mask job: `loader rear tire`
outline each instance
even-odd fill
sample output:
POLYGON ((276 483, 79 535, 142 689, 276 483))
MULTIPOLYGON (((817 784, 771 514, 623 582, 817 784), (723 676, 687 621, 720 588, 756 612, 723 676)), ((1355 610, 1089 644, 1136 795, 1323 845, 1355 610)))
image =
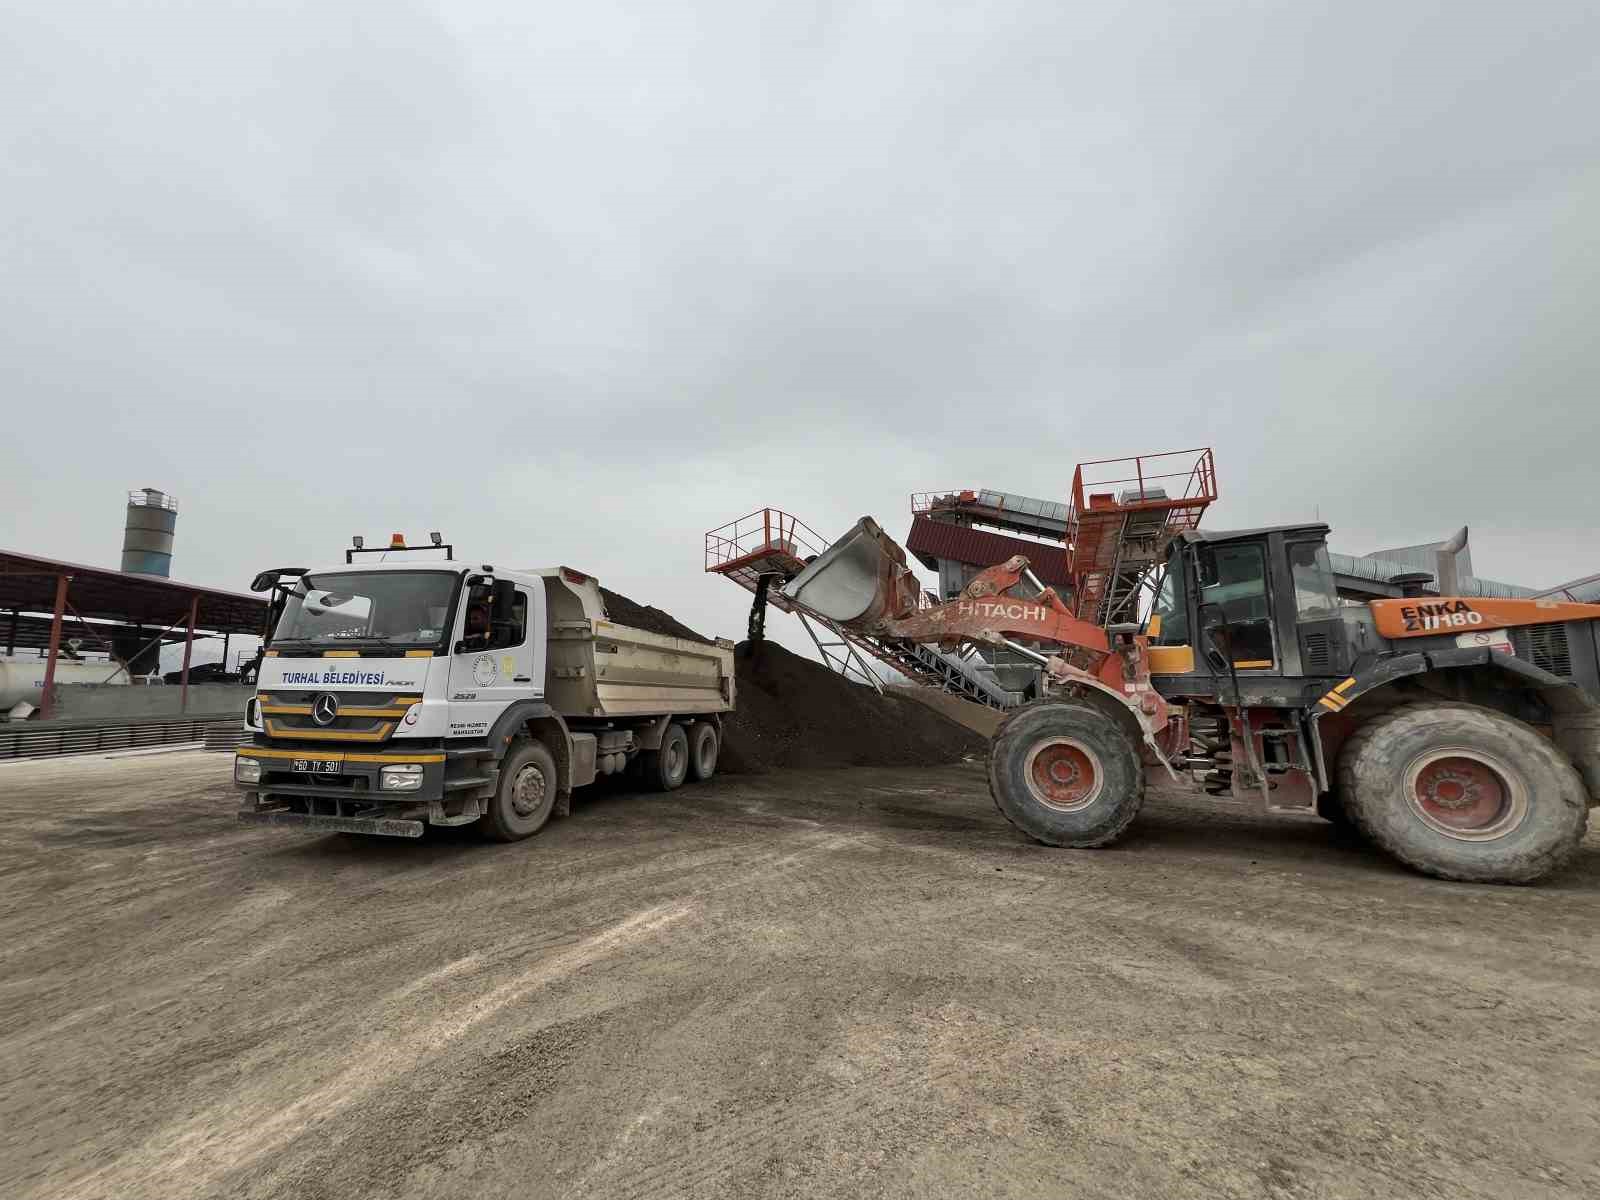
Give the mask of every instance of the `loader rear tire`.
POLYGON ((1351 820, 1369 840, 1402 862, 1428 875, 1466 882, 1526 884, 1549 874, 1572 857, 1587 828, 1587 795, 1579 773, 1556 746, 1527 725, 1497 711, 1463 703, 1433 701, 1405 705, 1371 718, 1347 742, 1339 757, 1339 790, 1351 820))
POLYGON ((1115 841, 1135 818, 1144 800, 1144 775, 1137 751, 1129 737, 1111 717, 1091 707, 1059 701, 1041 701, 1018 708, 1003 720, 991 741, 988 768, 991 794, 999 811, 1021 831, 1045 845, 1081 848, 1102 847, 1115 841))

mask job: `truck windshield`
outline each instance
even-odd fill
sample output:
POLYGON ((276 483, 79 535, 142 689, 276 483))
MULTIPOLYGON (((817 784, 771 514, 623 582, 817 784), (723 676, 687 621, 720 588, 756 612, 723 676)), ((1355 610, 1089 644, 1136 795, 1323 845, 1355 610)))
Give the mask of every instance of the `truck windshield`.
POLYGON ((289 596, 273 637, 273 644, 354 645, 380 643, 435 648, 442 640, 458 575, 433 571, 319 573, 304 575, 289 596))

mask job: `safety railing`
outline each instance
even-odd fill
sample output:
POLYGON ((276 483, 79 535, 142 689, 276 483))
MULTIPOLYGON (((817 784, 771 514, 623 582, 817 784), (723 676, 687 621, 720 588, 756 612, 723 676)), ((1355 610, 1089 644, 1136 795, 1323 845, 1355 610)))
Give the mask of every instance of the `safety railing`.
POLYGON ((1116 507, 1124 510, 1142 508, 1201 509, 1218 498, 1213 451, 1209 447, 1188 450, 1084 463, 1075 468, 1069 501, 1071 518, 1083 513, 1089 506, 1089 497, 1110 492, 1116 507), (1128 490, 1130 484, 1134 492, 1125 502, 1121 498, 1128 490), (1164 495, 1152 495, 1158 488, 1164 495))
POLYGON ((704 569, 708 572, 725 571, 742 562, 765 554, 778 553, 801 559, 819 554, 828 546, 829 542, 795 517, 776 508, 762 508, 706 533, 704 569))

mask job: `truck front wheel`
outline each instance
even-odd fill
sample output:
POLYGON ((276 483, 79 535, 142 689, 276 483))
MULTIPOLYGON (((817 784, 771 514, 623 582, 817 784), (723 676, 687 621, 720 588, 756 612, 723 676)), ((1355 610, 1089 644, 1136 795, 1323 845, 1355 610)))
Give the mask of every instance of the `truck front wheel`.
POLYGON ((495 840, 509 842, 529 837, 543 827, 551 815, 559 787, 559 778, 553 757, 542 743, 531 741, 520 741, 514 744, 501 763, 497 787, 482 822, 485 834, 495 840))

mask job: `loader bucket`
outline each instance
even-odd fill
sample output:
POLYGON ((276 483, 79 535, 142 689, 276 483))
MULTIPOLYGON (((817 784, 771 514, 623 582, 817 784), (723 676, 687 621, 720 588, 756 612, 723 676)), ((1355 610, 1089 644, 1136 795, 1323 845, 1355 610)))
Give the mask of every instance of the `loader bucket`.
POLYGON ((859 633, 872 633, 885 621, 910 615, 918 609, 919 583, 906 566, 905 551, 869 517, 863 517, 851 530, 833 544, 784 587, 783 596, 804 608, 859 633))

